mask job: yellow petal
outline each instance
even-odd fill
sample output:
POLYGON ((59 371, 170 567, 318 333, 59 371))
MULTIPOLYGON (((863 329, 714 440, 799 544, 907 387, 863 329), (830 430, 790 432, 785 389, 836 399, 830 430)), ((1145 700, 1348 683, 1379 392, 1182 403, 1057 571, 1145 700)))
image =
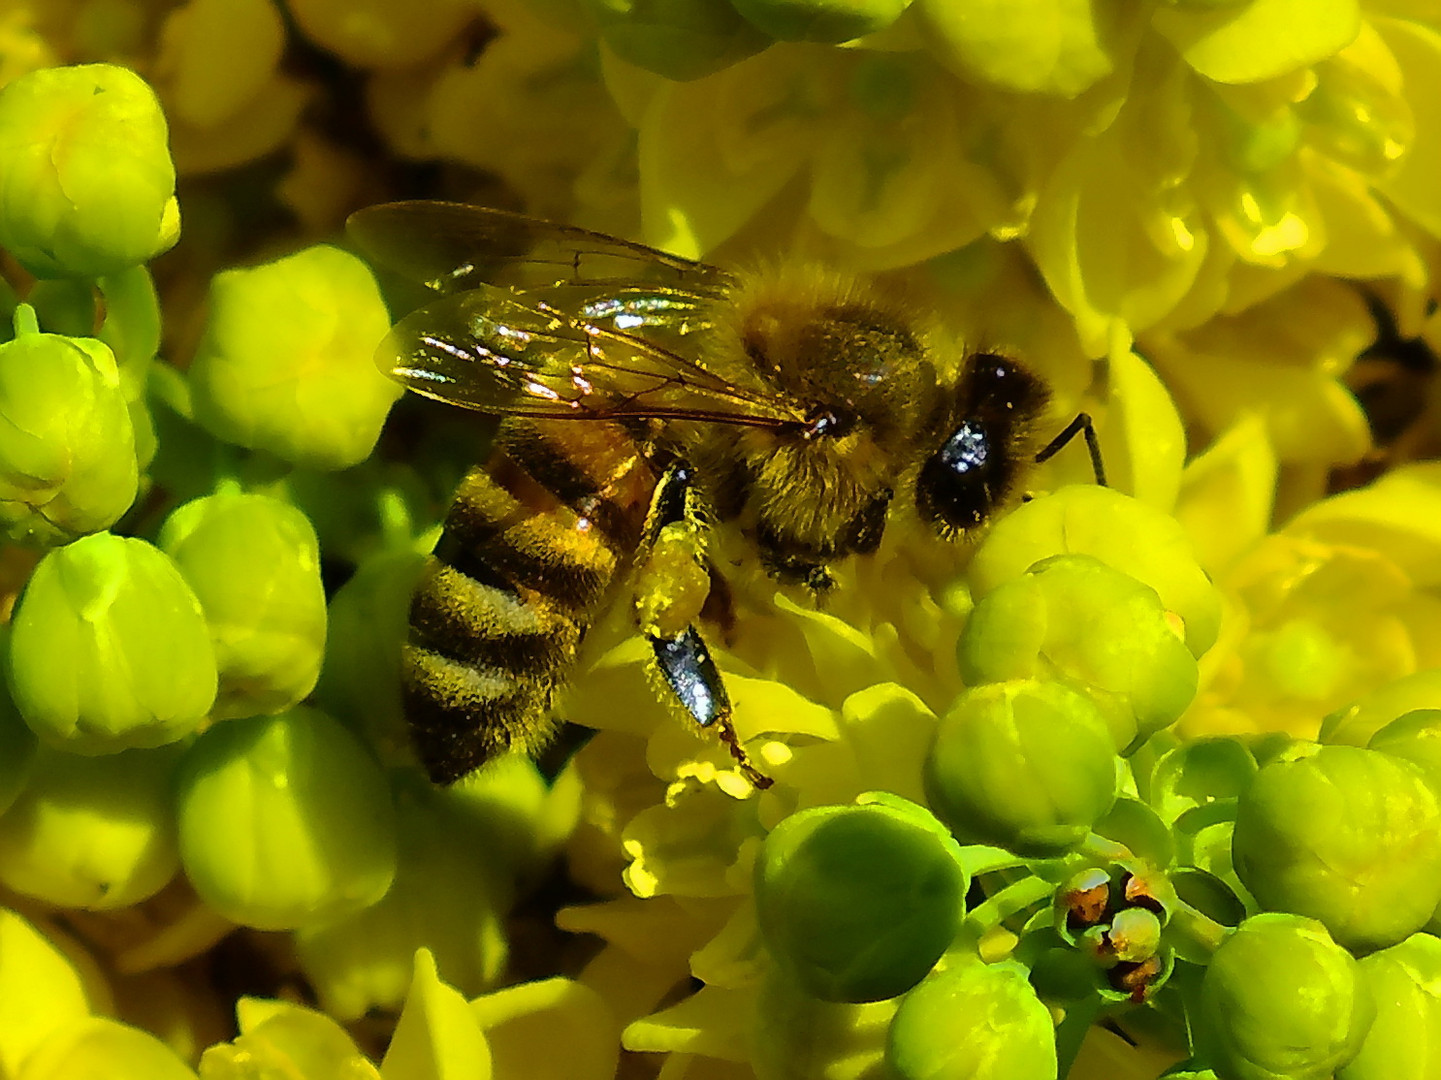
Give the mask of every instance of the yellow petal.
POLYGON ((1441 236, 1441 188, 1436 179, 1441 173, 1441 30, 1415 22, 1377 17, 1373 21, 1401 67, 1406 91, 1405 98, 1411 109, 1415 134, 1409 151, 1393 175, 1378 182, 1378 189, 1434 236, 1441 236))
POLYGON ((0 1026, 0 1072, 7 1076, 15 1075, 21 1062, 52 1034, 88 1016, 93 1009, 81 972, 66 958, 65 953, 17 913, 0 908, 0 1014, 5 1020, 0 1026))
POLYGON ((967 78, 984 80, 1006 90, 1052 93, 1072 98, 1111 72, 1123 44, 1127 5, 1107 0, 965 0, 919 0, 913 6, 929 36, 929 43, 943 62, 967 78))
POLYGON ((1403 467, 1387 474, 1371 486, 1330 497, 1302 511, 1286 526, 1286 534, 1307 537, 1338 545, 1350 545, 1383 553, 1409 574, 1417 586, 1429 588, 1441 583, 1441 464, 1427 463, 1403 467))
POLYGON ((673 1006, 628 1024, 621 1040, 626 1049, 638 1051, 691 1053, 741 1063, 748 1061, 748 1041, 756 1006, 755 991, 725 990, 707 986, 673 1006))
POLYGON ((410 991, 381 1066, 380 1074, 383 1080, 491 1080, 492 1064, 488 1043, 477 1019, 460 993, 440 980, 433 957, 427 949, 419 949, 416 954, 415 969, 410 991))
POLYGON ((1322 724, 1320 738, 1328 743, 1364 746, 1377 731, 1391 721, 1412 710, 1441 708, 1441 670, 1427 670, 1394 680, 1368 693, 1352 704, 1328 716, 1322 724))
POLYGON ((1109 370, 1109 396, 1112 403, 1107 413, 1104 431, 1110 441, 1102 440, 1103 461, 1109 484, 1162 511, 1172 509, 1179 489, 1186 450, 1185 432, 1173 399, 1151 365, 1126 346, 1111 352, 1109 370))
POLYGON ((1358 404, 1337 378, 1374 335, 1374 326, 1359 294, 1341 283, 1315 276, 1236 316, 1214 318, 1197 330, 1170 340, 1155 340, 1147 351, 1189 413, 1200 419, 1206 430, 1220 432, 1248 411, 1261 415, 1280 460, 1287 462, 1337 464, 1355 462, 1370 446, 1369 426, 1358 404))
POLYGON ((1395 219, 1388 205, 1375 196, 1368 178, 1345 167, 1303 151, 1303 159, 1313 199, 1326 230, 1326 245, 1318 254, 1313 265, 1318 272, 1358 278, 1398 277, 1413 287, 1423 287, 1427 272, 1424 262, 1395 219))
POLYGON ((26 1058, 22 1069, 15 1075, 17 1080, 195 1080, 196 1074, 165 1044, 145 1031, 107 1018, 89 1017, 58 1029, 26 1058))
POLYGON ((606 1001, 592 988, 570 979, 557 977, 518 985, 474 999, 470 1006, 486 1035, 496 1076, 518 1080, 610 1080, 618 1064, 620 1026, 606 1001))
POLYGON ((1102 355, 1108 349, 1117 320, 1139 333, 1166 315, 1192 287, 1206 254, 1209 239, 1185 209, 1171 208, 1157 178, 1154 185, 1138 179, 1124 164, 1118 138, 1109 135, 1080 143, 1056 168, 1037 200, 1027 245, 1052 292, 1074 317, 1087 355, 1102 355))
POLYGON ((670 85, 651 100, 637 137, 643 229, 648 243, 690 257, 700 257, 730 237, 780 191, 807 160, 824 126, 816 123, 817 113, 828 111, 827 92, 802 46, 778 45, 709 77, 670 85))
POLYGON ((156 60, 156 83, 174 120, 205 130, 230 117, 257 95, 274 74, 284 46, 285 30, 279 14, 271 0, 193 0, 169 14, 161 31, 159 55, 156 60))
POLYGON ((1260 417, 1253 413, 1244 415, 1185 467, 1179 501, 1173 512, 1192 538, 1200 564, 1215 576, 1265 535, 1270 526, 1277 473, 1277 458, 1260 417))
POLYGON ((1210 10, 1201 5, 1163 6, 1155 10, 1152 27, 1173 43, 1192 67, 1208 78, 1224 83, 1254 82, 1290 72, 1338 52, 1354 39, 1361 25, 1358 0, 1255 0, 1239 5, 1228 4, 1210 10))

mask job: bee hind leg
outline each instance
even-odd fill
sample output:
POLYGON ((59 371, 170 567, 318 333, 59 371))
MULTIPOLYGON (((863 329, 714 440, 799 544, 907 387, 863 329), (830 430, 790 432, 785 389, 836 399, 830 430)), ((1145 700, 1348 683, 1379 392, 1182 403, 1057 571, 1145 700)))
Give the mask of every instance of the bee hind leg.
POLYGON ((695 625, 712 596, 711 573, 706 554, 707 524, 704 509, 687 464, 676 460, 665 470, 652 499, 637 563, 634 611, 640 629, 651 643, 664 693, 700 727, 716 730, 745 776, 758 788, 770 787, 773 781, 752 767, 731 723, 731 704, 719 671, 695 625))
POLYGON ((774 781, 754 768, 740 743, 731 720, 731 704, 722 678, 699 632, 692 626, 671 639, 648 635, 660 674, 671 694, 691 718, 702 728, 714 727, 744 775, 759 789, 769 788, 774 781))

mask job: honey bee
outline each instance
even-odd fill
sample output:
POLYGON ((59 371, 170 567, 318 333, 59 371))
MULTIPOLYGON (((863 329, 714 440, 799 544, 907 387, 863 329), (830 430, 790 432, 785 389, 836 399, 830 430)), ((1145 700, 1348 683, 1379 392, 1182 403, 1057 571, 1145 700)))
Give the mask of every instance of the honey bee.
POLYGON ((639 630, 650 642, 662 695, 700 726, 716 730, 752 783, 771 784, 750 763, 731 726, 729 699, 697 624, 718 573, 706 554, 712 527, 736 528, 770 576, 823 594, 839 561, 875 551, 892 513, 914 514, 945 537, 961 537, 1020 496, 1025 470, 1084 432, 1098 480, 1104 483, 1094 432, 1084 413, 1042 447, 1037 430, 1048 404, 1047 386, 1016 359, 993 351, 961 357, 932 322, 891 291, 834 270, 783 265, 736 273, 600 233, 497 210, 440 202, 403 202, 362 209, 347 223, 353 239, 373 260, 433 289, 441 297, 402 319, 379 348, 378 363, 409 389, 440 401, 504 417, 490 459, 460 483, 440 540, 414 594, 402 663, 405 709, 414 747, 433 781, 450 784, 512 748, 535 753, 555 734, 552 700, 568 679, 587 631, 629 583, 639 630), (518 272, 530 282, 506 287, 485 280, 498 270, 518 272))

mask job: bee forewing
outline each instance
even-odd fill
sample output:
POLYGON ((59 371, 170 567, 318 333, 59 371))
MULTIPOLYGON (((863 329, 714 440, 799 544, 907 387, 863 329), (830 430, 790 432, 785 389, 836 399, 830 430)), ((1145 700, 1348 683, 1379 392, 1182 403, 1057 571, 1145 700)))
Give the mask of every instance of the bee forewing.
POLYGON ((377 355, 381 367, 412 390, 435 399, 485 412, 551 418, 592 419, 662 418, 703 420, 760 426, 800 424, 804 419, 792 402, 772 393, 732 385, 687 357, 648 339, 608 328, 599 317, 589 322, 519 292, 483 285, 468 292, 448 297, 410 314, 393 328, 377 355))
POLYGON ((364 253, 378 264, 440 292, 460 292, 501 276, 518 285, 603 281, 621 278, 699 285, 723 280, 728 276, 717 268, 601 233, 505 211, 437 201, 412 201, 378 205, 355 212, 347 222, 347 231, 364 253))

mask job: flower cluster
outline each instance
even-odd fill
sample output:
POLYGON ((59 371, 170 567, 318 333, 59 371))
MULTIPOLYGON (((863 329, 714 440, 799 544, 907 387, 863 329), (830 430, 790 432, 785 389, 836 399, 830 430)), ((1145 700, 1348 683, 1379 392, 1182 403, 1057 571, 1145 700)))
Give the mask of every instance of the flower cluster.
POLYGON ((951 0, 286 0, 14 0, 0 18, 0 1075, 20 1078, 594 1078, 657 1068, 670 1079, 891 1075, 895 1078, 1430 1076, 1441 1010, 1441 480, 1437 394, 1441 16, 1407 0, 956 3, 951 0), (843 563, 825 603, 760 574, 744 537, 717 530, 710 557, 725 567, 734 619, 713 640, 751 772, 714 736, 676 721, 625 603, 590 631, 583 668, 556 706, 589 740, 541 766, 513 756, 446 790, 426 783, 406 742, 399 678, 409 599, 457 478, 485 452, 484 426, 408 399, 371 362, 393 319, 422 301, 351 253, 340 225, 361 204, 412 194, 512 205, 719 262, 799 255, 886 278, 972 343, 1022 354, 1053 391, 1045 423, 1092 414, 1109 489, 1074 446, 1036 468, 1026 498, 964 542, 943 542, 895 516, 877 553, 843 563))

